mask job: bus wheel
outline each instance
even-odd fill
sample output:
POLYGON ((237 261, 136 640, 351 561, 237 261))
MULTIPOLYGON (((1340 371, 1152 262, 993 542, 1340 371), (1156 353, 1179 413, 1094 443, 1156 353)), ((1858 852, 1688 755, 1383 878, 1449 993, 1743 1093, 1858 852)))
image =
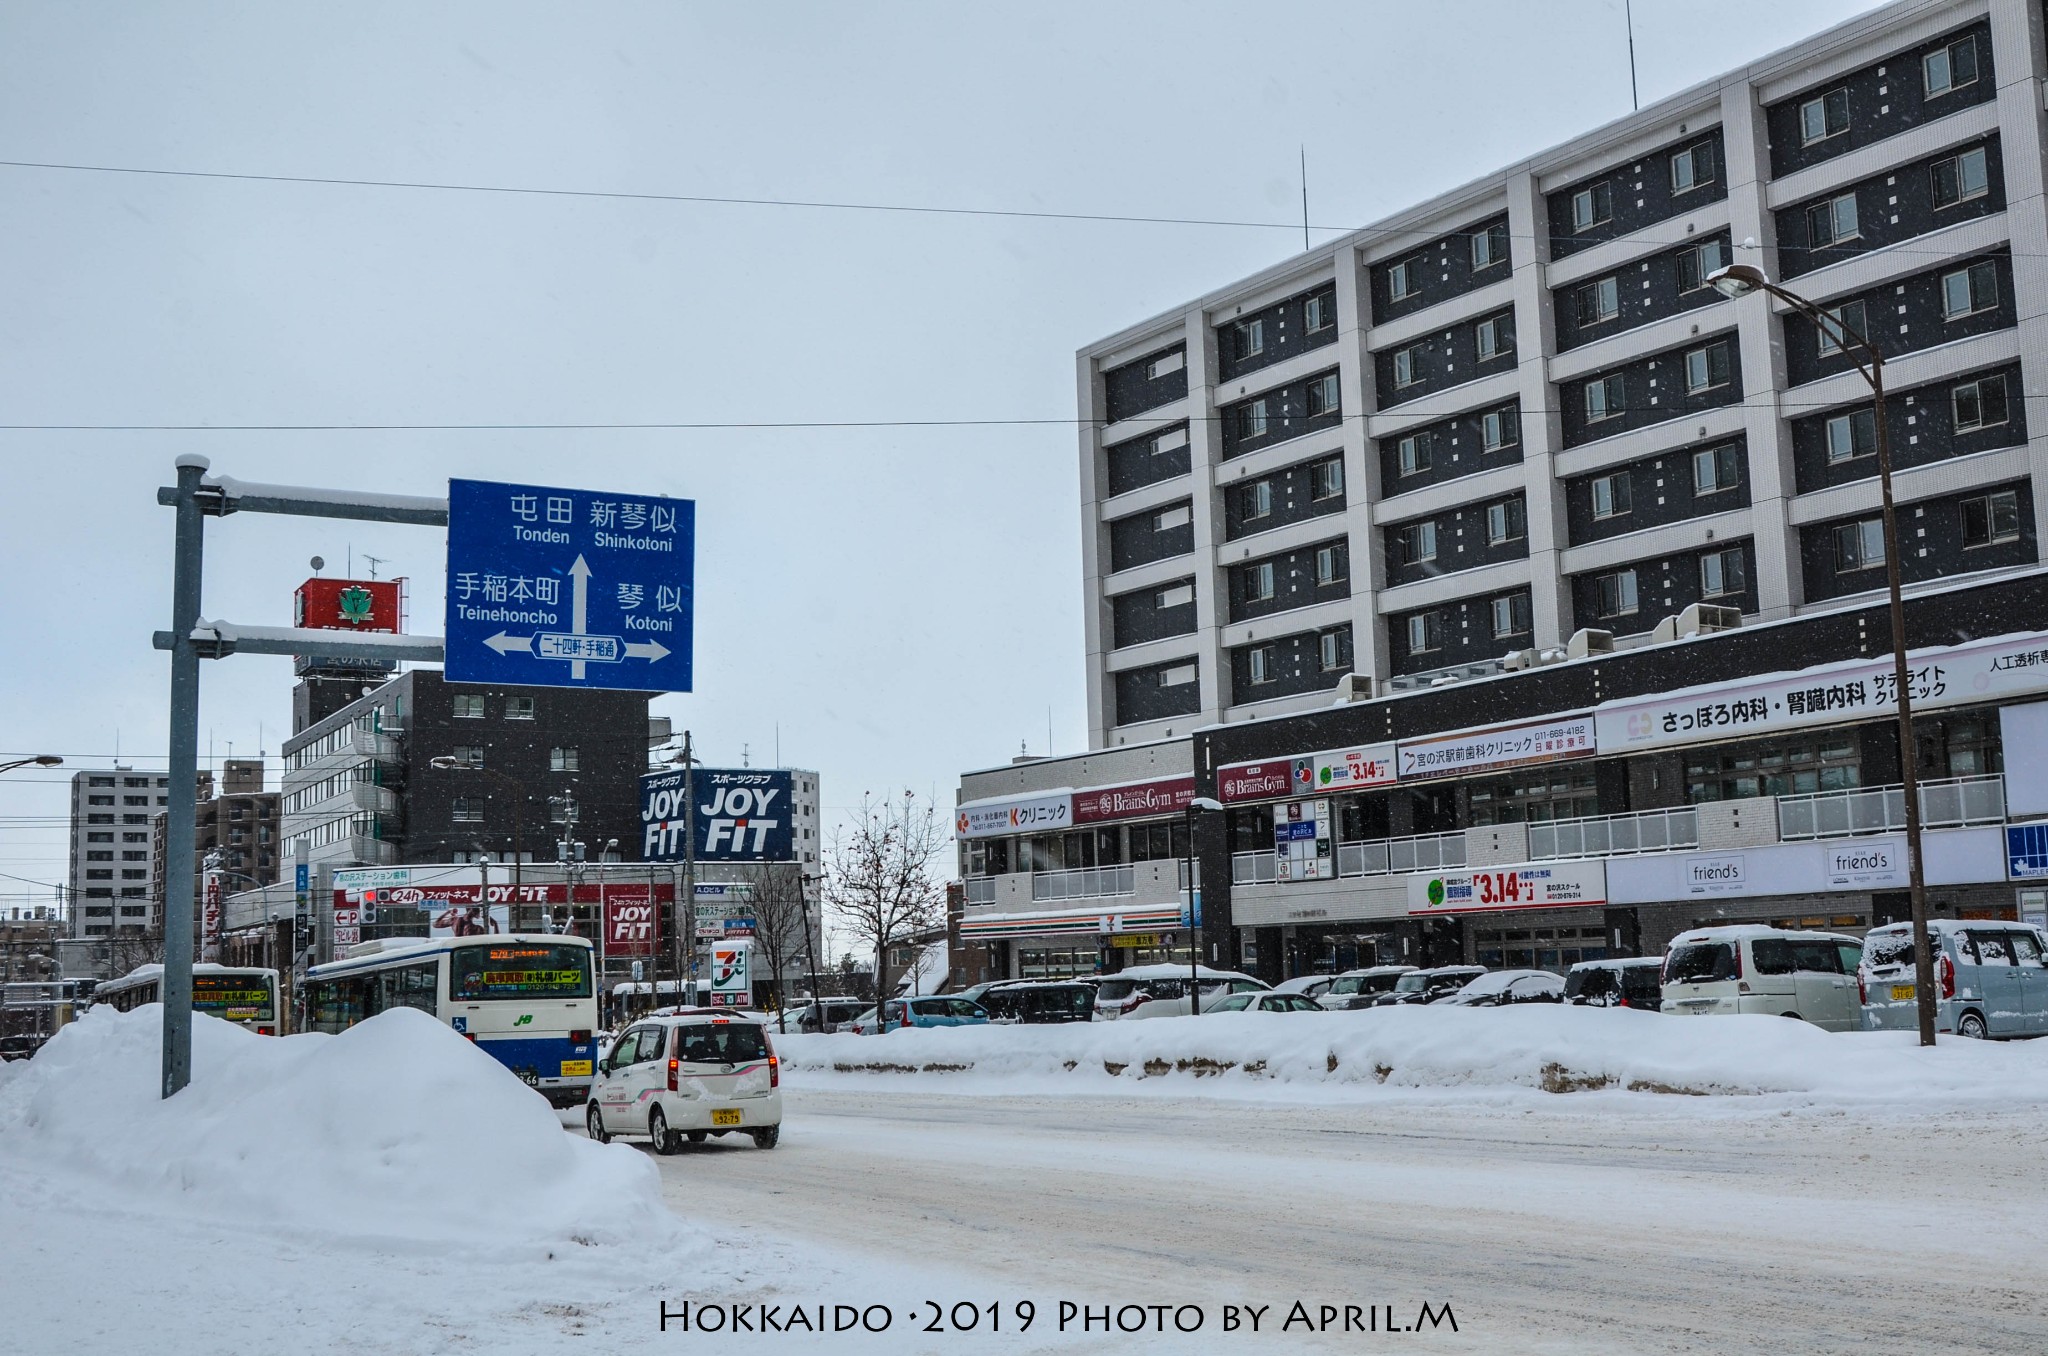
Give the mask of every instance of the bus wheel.
POLYGON ((650 1107, 648 1125, 654 1153, 666 1155, 676 1152, 677 1144, 675 1137, 670 1131, 666 1124, 665 1116, 659 1106, 650 1107))
POLYGON ((759 1129, 753 1132, 753 1137, 756 1147, 760 1149, 770 1149, 776 1146, 779 1140, 779 1124, 759 1129))
POLYGON ((588 1105, 586 1121, 588 1137, 601 1144, 611 1142, 612 1136, 605 1128, 598 1105, 594 1101, 588 1105))

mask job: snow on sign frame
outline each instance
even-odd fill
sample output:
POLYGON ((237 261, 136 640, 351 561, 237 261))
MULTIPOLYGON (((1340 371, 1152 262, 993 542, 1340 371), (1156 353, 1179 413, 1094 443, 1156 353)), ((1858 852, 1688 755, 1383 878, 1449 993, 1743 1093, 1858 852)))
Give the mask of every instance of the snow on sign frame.
POLYGON ((445 677, 452 682, 644 691, 690 691, 693 683, 694 500, 466 480, 450 480, 445 631, 445 677))

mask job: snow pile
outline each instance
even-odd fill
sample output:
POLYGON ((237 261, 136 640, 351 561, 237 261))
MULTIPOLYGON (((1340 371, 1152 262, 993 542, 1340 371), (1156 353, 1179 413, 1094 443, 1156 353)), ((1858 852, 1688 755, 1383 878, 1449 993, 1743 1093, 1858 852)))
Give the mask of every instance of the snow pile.
POLYGON ((151 1004, 124 1015, 102 1007, 65 1029, 0 1084, 0 1155, 114 1184, 141 1208, 242 1216, 249 1223, 325 1238, 400 1240, 426 1247, 451 1243, 504 1255, 536 1255, 570 1242, 705 1247, 660 1204, 658 1171, 643 1153, 566 1134, 555 1111, 490 1057, 425 1013, 391 1010, 337 1036, 262 1037, 205 1015, 194 1016, 192 1084, 171 1100, 160 1099, 162 1008, 151 1004))
POLYGON ((2048 1102, 2048 1042, 1997 1044, 1945 1038, 1933 1051, 1919 1048, 1911 1032, 1833 1034, 1802 1022, 1763 1016, 1682 1018, 1635 1010, 1536 1005, 1509 1009, 1412 1007, 1320 1014, 1237 1013, 1057 1026, 996 1026, 898 1031, 884 1036, 789 1036, 776 1041, 788 1071, 800 1075, 911 1073, 980 1076, 922 1080, 937 1088, 994 1091, 1051 1078, 1076 1090, 1128 1086, 1139 1080, 1216 1076, 1225 1084, 1384 1088, 1525 1088, 1560 1093, 1606 1089, 1700 1095, 1798 1094, 1857 1101, 2048 1102))

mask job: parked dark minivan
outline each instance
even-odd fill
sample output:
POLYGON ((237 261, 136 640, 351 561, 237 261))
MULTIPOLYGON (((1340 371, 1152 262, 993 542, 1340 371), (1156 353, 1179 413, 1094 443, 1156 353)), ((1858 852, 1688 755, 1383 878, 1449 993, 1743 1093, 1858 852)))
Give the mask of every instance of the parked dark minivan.
POLYGON ((1566 974, 1565 1001, 1574 1005, 1636 1008, 1660 1011, 1662 958, 1649 957, 1587 961, 1574 964, 1566 974))
POLYGON ((1047 1024, 1092 1021, 1096 992, 1094 985, 1078 981, 1026 981, 994 985, 983 991, 978 1001, 995 1023, 1047 1024))

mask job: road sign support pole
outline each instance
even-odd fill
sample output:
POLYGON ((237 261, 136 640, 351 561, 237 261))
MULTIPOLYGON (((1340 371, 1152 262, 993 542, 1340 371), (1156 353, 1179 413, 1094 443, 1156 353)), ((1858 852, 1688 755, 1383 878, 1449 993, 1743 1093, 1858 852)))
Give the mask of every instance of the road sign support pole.
POLYGON ((687 900, 687 945, 692 974, 686 979, 679 977, 679 994, 687 992, 693 1006, 698 996, 694 982, 698 944, 696 935, 695 874, 696 861, 694 819, 694 763, 691 731, 685 730, 683 756, 684 764, 685 824, 684 894, 687 900))
POLYGON ((193 954, 193 879, 190 867, 194 853, 197 779, 197 731, 199 708, 199 655, 190 634, 200 615, 204 525, 198 494, 209 462, 202 456, 184 455, 176 460, 175 525, 168 774, 170 791, 166 825, 165 858, 162 1097, 170 1098, 189 1084, 191 1073, 193 954))

